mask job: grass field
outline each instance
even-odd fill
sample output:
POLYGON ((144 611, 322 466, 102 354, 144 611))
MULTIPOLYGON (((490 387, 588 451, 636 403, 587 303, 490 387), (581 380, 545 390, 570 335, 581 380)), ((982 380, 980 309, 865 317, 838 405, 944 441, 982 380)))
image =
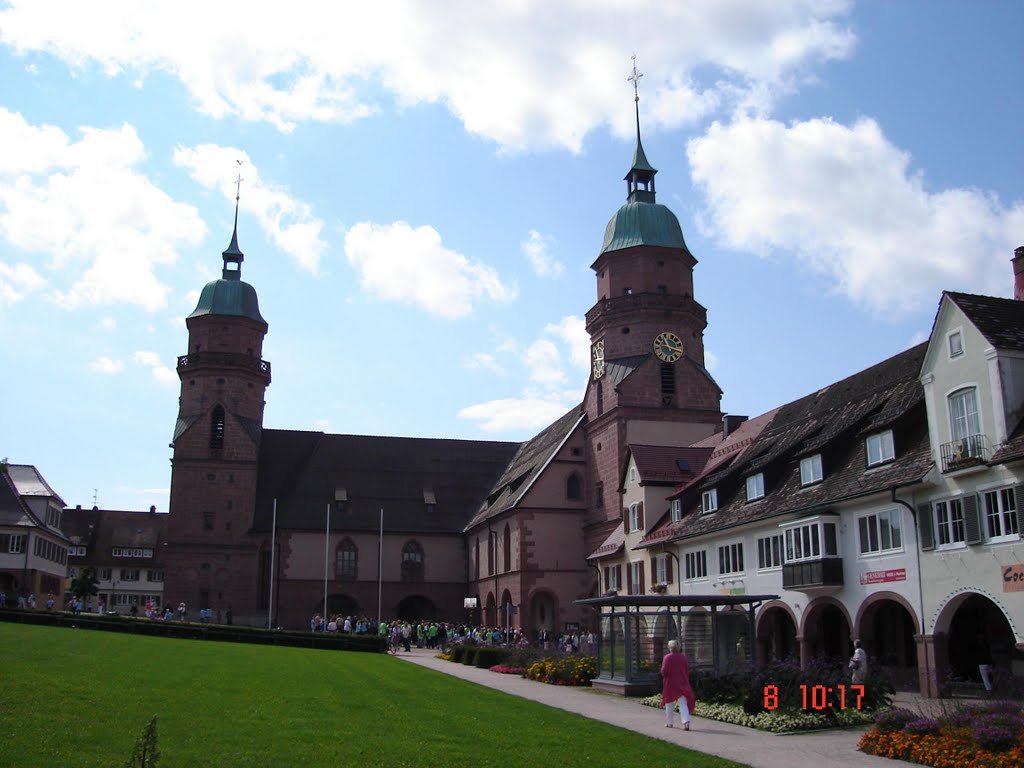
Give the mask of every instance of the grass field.
POLYGON ((162 768, 190 766, 301 768, 352 766, 473 766, 601 766, 686 764, 689 768, 719 768, 733 763, 461 681, 384 655, 155 638, 92 631, 6 624, 0 625, 0 766, 31 768, 122 766, 149 718, 157 714, 162 768))

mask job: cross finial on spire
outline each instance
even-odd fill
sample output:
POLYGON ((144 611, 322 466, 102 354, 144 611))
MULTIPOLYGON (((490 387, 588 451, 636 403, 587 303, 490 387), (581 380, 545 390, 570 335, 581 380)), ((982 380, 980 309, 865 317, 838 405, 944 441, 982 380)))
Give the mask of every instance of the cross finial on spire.
POLYGON ((236 162, 239 166, 239 172, 238 176, 235 181, 236 185, 236 207, 237 209, 237 204, 240 197, 240 185, 243 180, 240 174, 240 168, 242 164, 242 160, 236 160, 236 162))
POLYGON ((633 64, 632 74, 627 79, 627 81, 632 82, 634 87, 635 101, 639 102, 638 89, 638 85, 639 81, 644 75, 637 70, 636 63, 636 56, 634 53, 631 57, 633 64))

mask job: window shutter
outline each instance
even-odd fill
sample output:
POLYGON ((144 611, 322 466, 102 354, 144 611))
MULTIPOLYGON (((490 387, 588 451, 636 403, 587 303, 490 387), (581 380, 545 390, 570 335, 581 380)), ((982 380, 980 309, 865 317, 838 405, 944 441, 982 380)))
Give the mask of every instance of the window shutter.
POLYGON ((1016 506, 1016 512, 1018 523, 1018 535, 1024 537, 1024 485, 1018 485, 1013 487, 1016 506))
POLYGON ((622 568, 621 564, 615 566, 616 570, 616 579, 617 589, 621 589, 622 581, 622 574, 621 570, 622 568))
POLYGON ((641 531, 645 529, 644 522, 644 505, 643 501, 638 503, 638 527, 641 531))
POLYGON ((977 495, 972 493, 963 498, 963 505, 965 529, 965 539, 967 544, 979 544, 982 540, 982 532, 981 523, 979 517, 979 507, 977 495))
POLYGON ((629 517, 630 517, 628 508, 623 508, 623 525, 624 533, 629 533, 629 517))
POLYGON ((930 503, 925 503, 917 505, 918 528, 919 532, 920 546, 922 551, 934 550, 935 547, 934 538, 932 512, 932 507, 930 503))
POLYGON ((645 594, 645 569, 642 561, 641 560, 639 569, 640 582, 638 594, 645 594))
POLYGON ((634 595, 632 579, 633 571, 631 564, 628 564, 626 572, 627 574, 626 579, 627 577, 626 587, 627 585, 627 594, 634 595))
POLYGON ((669 556, 665 554, 665 561, 666 581, 669 585, 673 583, 673 559, 669 556))
POLYGON ((604 576, 604 589, 606 592, 610 590, 610 568, 606 565, 603 570, 604 576))

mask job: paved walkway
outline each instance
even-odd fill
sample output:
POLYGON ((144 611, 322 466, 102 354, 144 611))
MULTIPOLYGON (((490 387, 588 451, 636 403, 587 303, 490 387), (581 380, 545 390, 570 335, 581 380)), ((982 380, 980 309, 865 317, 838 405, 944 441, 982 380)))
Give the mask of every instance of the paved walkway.
MULTIPOLYGON (((664 710, 642 706, 634 700, 589 689, 548 685, 516 676, 500 674, 434 658, 434 651, 414 649, 411 653, 399 653, 399 658, 412 663, 497 690, 631 730, 650 737, 660 739, 758 768, 790 768, 797 764, 826 768, 898 768, 899 762, 862 753, 855 748, 865 728, 825 731, 787 735, 778 735, 698 717, 692 717, 690 732, 678 728, 664 728, 664 710)), ((914 705, 914 697, 903 694, 898 698, 901 705, 914 705)))

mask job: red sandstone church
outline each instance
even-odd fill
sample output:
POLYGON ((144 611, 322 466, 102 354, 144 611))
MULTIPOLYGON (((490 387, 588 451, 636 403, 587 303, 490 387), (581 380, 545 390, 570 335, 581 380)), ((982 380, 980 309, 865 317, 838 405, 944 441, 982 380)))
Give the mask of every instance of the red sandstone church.
POLYGON ((612 216, 595 262, 597 301, 585 316, 594 359, 584 401, 526 443, 341 435, 262 428, 265 398, 272 366, 262 358, 262 344, 269 327, 260 312, 255 288, 242 280, 237 226, 224 256, 222 277, 207 284, 187 322, 189 347, 176 364, 182 387, 174 436, 170 506, 162 551, 165 602, 230 611, 236 623, 303 627, 313 612, 326 611, 377 616, 394 617, 511 624, 532 633, 592 627, 594 614, 573 601, 599 594, 599 573, 586 559, 622 524, 621 475, 631 445, 687 446, 722 430, 721 391, 703 365, 706 311, 694 298, 693 271, 697 261, 687 249, 677 217, 655 199, 655 171, 646 158, 638 133, 633 163, 626 176, 628 201, 612 216))

